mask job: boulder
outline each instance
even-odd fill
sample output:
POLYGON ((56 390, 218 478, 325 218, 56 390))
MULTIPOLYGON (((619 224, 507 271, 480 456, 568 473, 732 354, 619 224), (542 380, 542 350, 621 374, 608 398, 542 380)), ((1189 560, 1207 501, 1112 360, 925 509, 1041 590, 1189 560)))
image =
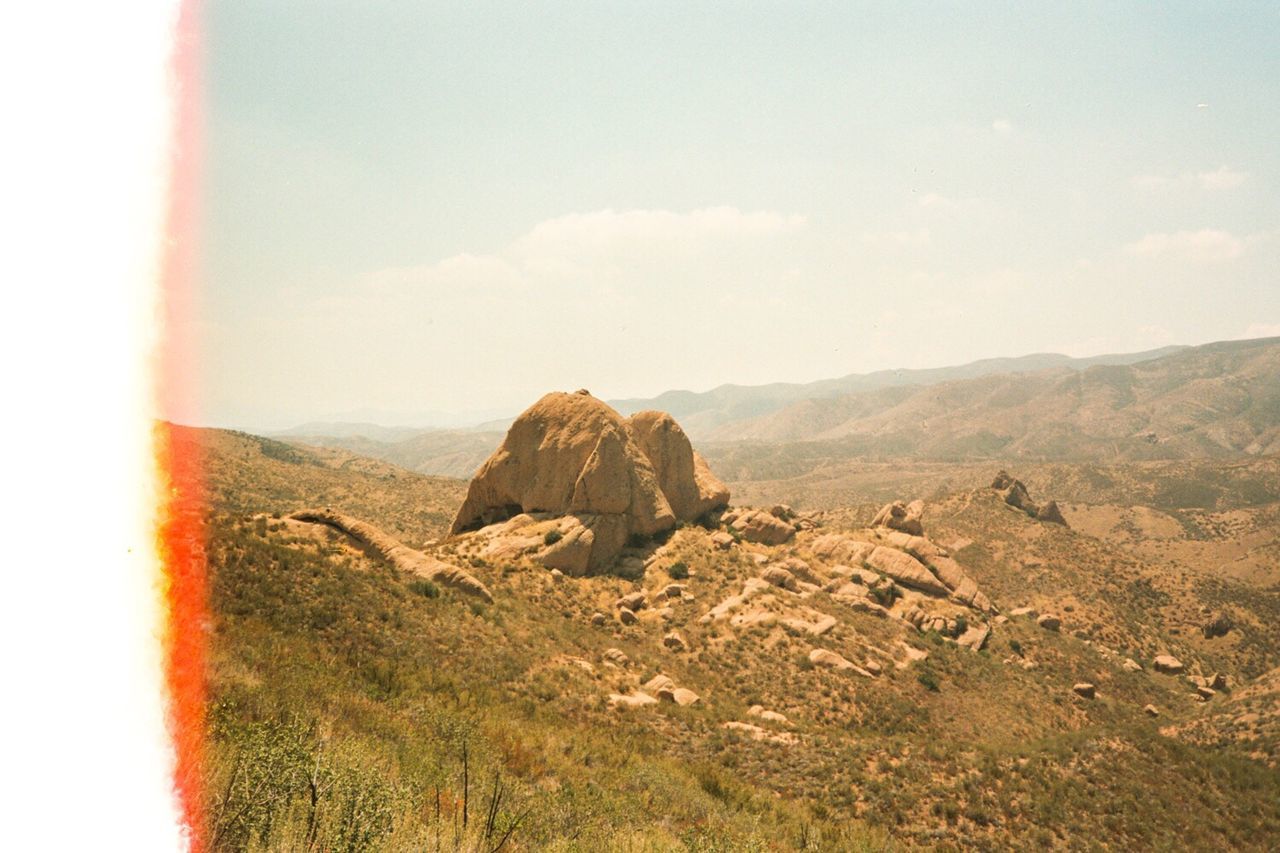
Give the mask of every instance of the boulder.
POLYGON ((1081 682, 1074 685, 1072 689, 1074 693, 1084 698, 1091 699, 1095 698, 1096 688, 1094 684, 1086 682, 1081 682))
POLYGON ((989 626, 985 624, 969 625, 966 630, 956 641, 958 645, 968 648, 976 653, 981 650, 985 644, 990 634, 991 630, 989 626))
POLYGON ((639 620, 635 612, 625 607, 619 608, 618 619, 625 625, 632 625, 637 624, 639 620))
POLYGON ((610 567, 631 537, 648 537, 672 528, 678 519, 694 520, 704 506, 727 503, 727 494, 702 463, 700 470, 684 437, 659 417, 641 418, 647 444, 655 451, 664 479, 661 484, 654 463, 642 448, 633 424, 601 401, 582 391, 572 394, 555 392, 544 396, 515 420, 498 450, 479 469, 451 526, 451 536, 525 513, 572 517, 569 529, 538 558, 546 565, 576 575, 610 567), (664 482, 676 496, 682 514, 678 514, 665 494, 664 482))
POLYGON ((655 694, 660 690, 666 688, 674 689, 675 683, 669 676, 657 674, 642 686, 648 692, 655 694))
POLYGON ((1060 618, 1054 615, 1045 613, 1039 616, 1036 620, 1037 624, 1043 629, 1056 632, 1060 629, 1061 623, 1060 618))
POLYGON ((922 518, 924 509, 923 501, 917 500, 908 504, 898 501, 887 504, 878 512, 872 522, 872 527, 885 527, 912 535, 919 536, 923 534, 922 518))
POLYGON ((638 692, 630 694, 610 694, 608 698, 608 702, 611 707, 621 709, 642 707, 648 705, 657 704, 658 700, 648 693, 642 692, 638 692))
POLYGON ((1131 658, 1126 658, 1121 665, 1125 671, 1134 672, 1138 672, 1142 671, 1143 667, 1131 658))
POLYGON ((1224 613, 1219 613, 1202 625, 1202 632, 1204 637, 1210 639, 1226 635, 1234 626, 1230 616, 1224 613))
POLYGON ((1038 617, 1038 612, 1035 608, 1029 607, 1020 607, 1009 610, 1009 615, 1012 617, 1028 617, 1033 619, 1038 617))
POLYGON ((717 531, 710 536, 711 541, 715 547, 721 550, 729 550, 733 545, 735 541, 732 535, 723 531, 717 531))
POLYGON ((767 545, 777 545, 785 543, 795 536, 796 529, 791 524, 761 510, 744 510, 735 516, 730 524, 731 529, 743 540, 767 545))
POLYGON ((665 687, 657 691, 658 698, 663 701, 671 702, 682 707, 694 704, 700 701, 700 697, 693 691, 682 687, 665 687))
POLYGON ((1042 521, 1067 526, 1067 523, 1060 510, 1055 500, 1051 500, 1040 507, 1035 517, 1042 521))
POLYGON ((766 567, 761 574, 761 578, 770 584, 774 586, 794 592, 798 591, 797 581, 794 575, 788 570, 777 565, 771 565, 766 567))
POLYGON ((660 594, 665 598, 674 599, 682 598, 686 590, 685 585, 677 583, 672 583, 664 587, 660 594))
POLYGON ((676 631, 671 631, 663 637, 663 644, 667 649, 677 652, 683 652, 688 651, 688 644, 680 633, 676 631))
POLYGON ((1143 711, 1147 716, 1156 717, 1160 715, 1159 709, 1153 704, 1147 704, 1143 709, 1143 711))
POLYGON ((904 585, 935 595, 946 596, 951 591, 920 562, 904 552, 883 546, 876 546, 866 560, 868 565, 904 585))
POLYGON ((647 594, 643 591, 636 591, 619 597, 615 602, 615 606, 621 609, 625 608, 634 611, 642 610, 647 604, 647 594))
POLYGON ((629 658, 621 649, 615 648, 608 648, 602 655, 602 660, 624 669, 630 662, 629 658))
POLYGON ((1180 674, 1184 671, 1184 666, 1179 660, 1172 656, 1168 655, 1159 655, 1152 662, 1153 668, 1158 672, 1165 674, 1175 675, 1180 674))
POLYGON ((756 717, 760 719, 778 724, 787 726, 791 725, 789 719, 784 715, 778 712, 764 709, 763 706, 757 704, 748 708, 747 712, 748 716, 756 717))
POLYGON ((1214 697, 1217 691, 1209 687, 1201 686, 1196 688, 1196 692, 1199 699, 1206 701, 1214 697))
POLYGON ((714 476, 701 456, 694 451, 688 438, 676 421, 667 413, 656 411, 643 411, 635 414, 627 421, 640 448, 652 465, 660 489, 678 520, 693 521, 714 510, 726 507, 729 502, 730 493, 723 483, 714 476))
POLYGON ((598 612, 594 612, 590 620, 590 621, 593 626, 600 627, 605 625, 607 621, 607 618, 604 613, 598 612))

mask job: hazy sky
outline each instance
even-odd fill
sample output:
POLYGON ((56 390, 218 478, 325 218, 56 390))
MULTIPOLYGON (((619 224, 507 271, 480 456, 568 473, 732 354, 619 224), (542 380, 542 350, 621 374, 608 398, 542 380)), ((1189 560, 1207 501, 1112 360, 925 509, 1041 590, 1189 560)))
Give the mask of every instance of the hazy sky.
POLYGON ((1280 5, 1270 4, 1061 4, 759 4, 429 4, 418 2, 227 2, 207 3, 208 96, 202 311, 191 329, 204 350, 205 411, 173 415, 205 423, 269 429, 321 418, 423 421, 426 411, 487 414, 522 409, 546 390, 586 387, 599 397, 646 396, 671 388, 811 380, 892 367, 927 367, 1046 350, 1078 355, 1280 333, 1280 5))

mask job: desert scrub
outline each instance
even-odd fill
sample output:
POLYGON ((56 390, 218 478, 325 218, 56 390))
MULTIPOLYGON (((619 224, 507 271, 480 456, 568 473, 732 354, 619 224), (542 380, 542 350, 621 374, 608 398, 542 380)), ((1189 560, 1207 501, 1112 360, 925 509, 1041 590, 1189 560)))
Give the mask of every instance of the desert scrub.
POLYGON ((667 567, 667 573, 672 579, 679 580, 683 580, 689 578, 689 570, 687 564, 682 561, 677 561, 667 567))
POLYGON ((544 545, 550 546, 555 544, 563 539, 563 533, 557 529, 552 529, 545 534, 543 538, 544 545))

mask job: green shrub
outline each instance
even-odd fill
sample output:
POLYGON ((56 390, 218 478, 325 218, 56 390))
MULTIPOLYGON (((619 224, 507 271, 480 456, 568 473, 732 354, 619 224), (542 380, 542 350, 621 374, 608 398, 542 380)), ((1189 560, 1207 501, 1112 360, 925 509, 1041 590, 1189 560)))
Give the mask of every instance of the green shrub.
POLYGON ((667 572, 670 577, 676 580, 681 580, 689 578, 689 571, 686 563, 679 561, 672 564, 667 568, 667 572))
POLYGON ((418 578, 413 580, 409 584, 409 589, 413 592, 430 599, 434 599, 440 596, 440 589, 436 584, 429 580, 424 578, 418 578))
POLYGON ((552 529, 545 534, 543 541, 545 546, 551 546, 563 539, 563 533, 557 529, 552 529))
POLYGON ((931 692, 939 692, 939 682, 936 675, 931 671, 923 668, 917 675, 918 682, 931 692))

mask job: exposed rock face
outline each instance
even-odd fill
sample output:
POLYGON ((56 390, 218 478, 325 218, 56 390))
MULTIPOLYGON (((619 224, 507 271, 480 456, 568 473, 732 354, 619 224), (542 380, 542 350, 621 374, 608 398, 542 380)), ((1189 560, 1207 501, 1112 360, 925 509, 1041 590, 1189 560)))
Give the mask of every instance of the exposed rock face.
POLYGON ((1154 704, 1147 704, 1143 710, 1146 715, 1152 717, 1156 717, 1160 715, 1159 709, 1154 704))
POLYGON ((1096 689, 1095 684, 1084 682, 1073 685, 1073 691, 1082 698, 1093 699, 1096 694, 1096 689))
POLYGON ((997 474, 990 487, 1000 493, 1005 503, 1022 510, 1032 517, 1042 521, 1067 526, 1066 521, 1055 501, 1050 500, 1042 506, 1038 505, 1030 496, 1024 484, 1001 469, 997 474))
POLYGON ((710 509, 728 504, 728 492, 693 452, 686 436, 669 416, 653 412, 642 413, 628 422, 603 402, 582 391, 572 394, 556 392, 544 396, 515 420, 502 445, 477 472, 451 527, 453 535, 529 512, 571 517, 560 531, 561 537, 538 558, 546 565, 576 576, 611 566, 631 536, 647 537, 673 528, 677 520, 693 520, 710 509))
POLYGON ((883 546, 876 546, 866 560, 867 564, 902 584, 934 595, 945 596, 951 591, 920 562, 904 552, 883 546))
POLYGON ((494 600, 486 586, 468 572, 423 553, 409 548, 372 525, 325 508, 298 511, 288 516, 295 520, 329 526, 343 532, 376 557, 390 563, 400 570, 411 572, 435 582, 490 601, 494 600))
POLYGON ((922 518, 925 504, 920 500, 915 500, 908 504, 898 501, 887 504, 881 509, 872 522, 873 527, 886 527, 912 535, 919 536, 923 534, 922 518))
POLYGON ((833 533, 820 536, 812 542, 810 549, 814 555, 830 562, 858 568, 876 547, 873 543, 860 540, 844 534, 833 533))
POLYGON ((798 591, 797 581, 794 575, 786 569, 778 565, 769 565, 761 574, 762 579, 774 586, 794 592, 798 591))
POLYGON ((653 466, 660 488, 678 519, 691 521, 709 512, 728 505, 730 494, 726 486, 713 474, 701 456, 694 451, 688 438, 681 428, 669 414, 656 411, 645 411, 633 414, 628 423, 641 450, 653 466))
POLYGON ((785 543, 795 536, 796 528, 788 522, 762 510, 742 509, 725 516, 725 520, 733 531, 746 541, 769 545, 777 545, 785 543))
POLYGON ((851 671, 868 678, 873 677, 871 673, 865 669, 858 666, 837 653, 828 650, 814 648, 809 655, 809 661, 816 666, 822 666, 840 670, 851 671))

